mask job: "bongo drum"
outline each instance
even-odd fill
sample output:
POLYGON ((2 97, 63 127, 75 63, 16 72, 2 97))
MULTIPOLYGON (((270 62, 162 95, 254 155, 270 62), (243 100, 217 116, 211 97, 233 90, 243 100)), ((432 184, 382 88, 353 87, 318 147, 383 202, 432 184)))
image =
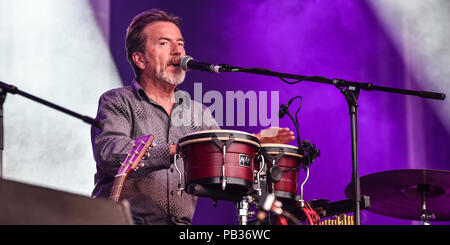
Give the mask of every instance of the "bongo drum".
POLYGON ((245 196, 253 191, 254 171, 254 161, 256 153, 259 151, 260 143, 256 137, 246 132, 231 130, 209 130, 205 131, 201 131, 190 134, 180 139, 178 145, 179 151, 184 162, 185 187, 187 190, 191 184, 198 184, 214 191, 235 195, 245 196))
MULTIPOLYGON (((267 185, 263 188, 269 193, 273 193, 278 198, 285 201, 295 201, 298 188, 298 176, 301 164, 300 161, 303 156, 299 154, 298 147, 290 145, 280 144, 261 144, 260 154, 257 158, 257 163, 255 164, 257 168, 264 168, 267 177, 265 183, 267 185)), ((264 182, 260 176, 259 183, 264 182)))

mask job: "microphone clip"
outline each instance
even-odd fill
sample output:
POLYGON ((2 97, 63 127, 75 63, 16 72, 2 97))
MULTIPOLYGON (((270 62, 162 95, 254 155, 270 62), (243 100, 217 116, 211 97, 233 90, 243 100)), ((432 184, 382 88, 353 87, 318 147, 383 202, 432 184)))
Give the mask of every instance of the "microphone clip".
POLYGON ((280 119, 284 117, 287 112, 288 114, 288 109, 289 103, 288 105, 282 104, 280 106, 280 110, 278 115, 280 119))
POLYGON ((316 158, 320 156, 320 150, 315 148, 317 147, 313 144, 311 144, 309 140, 304 140, 299 148, 299 151, 303 156, 302 160, 301 158, 301 163, 306 167, 310 166, 315 160, 316 158))

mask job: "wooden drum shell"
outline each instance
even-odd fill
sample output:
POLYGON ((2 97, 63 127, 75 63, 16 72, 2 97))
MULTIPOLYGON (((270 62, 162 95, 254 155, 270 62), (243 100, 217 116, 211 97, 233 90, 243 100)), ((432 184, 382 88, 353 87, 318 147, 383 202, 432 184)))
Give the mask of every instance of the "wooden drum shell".
MULTIPOLYGON (((221 188, 222 168, 224 159, 223 156, 223 150, 216 145, 211 138, 198 134, 199 138, 192 137, 189 139, 182 139, 180 145, 180 152, 183 159, 184 165, 185 186, 192 184, 199 184, 211 189, 217 189, 217 191, 223 191, 221 188)), ((255 156, 259 149, 259 141, 255 141, 251 138, 240 138, 238 133, 234 133, 234 141, 226 148, 225 159, 225 175, 227 182, 226 187, 224 191, 239 195, 246 195, 253 191, 255 156)), ((223 135, 225 131, 217 131, 221 137, 217 137, 223 144, 230 138, 223 135)))
MULTIPOLYGON (((276 144, 262 144, 260 149, 265 149, 270 156, 274 158, 279 154, 281 150, 285 152, 283 157, 274 164, 278 165, 282 171, 282 176, 279 182, 274 182, 268 177, 267 184, 267 193, 275 193, 275 196, 282 198, 295 199, 298 191, 298 178, 300 167, 300 160, 303 156, 298 153, 298 148, 293 146, 288 145, 276 144)), ((272 167, 273 162, 266 159, 265 161, 266 167, 265 166, 266 171, 270 171, 272 167)), ((260 166, 261 162, 257 161, 256 165, 257 169, 260 166)))

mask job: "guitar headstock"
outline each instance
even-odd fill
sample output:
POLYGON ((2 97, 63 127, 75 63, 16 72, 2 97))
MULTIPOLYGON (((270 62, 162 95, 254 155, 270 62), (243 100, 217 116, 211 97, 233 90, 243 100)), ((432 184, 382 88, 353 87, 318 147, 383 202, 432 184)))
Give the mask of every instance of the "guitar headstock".
POLYGON ((132 148, 128 154, 125 160, 122 164, 116 176, 123 175, 127 175, 133 170, 137 169, 140 162, 144 156, 147 150, 151 145, 154 139, 154 135, 149 135, 138 138, 135 141, 132 148))

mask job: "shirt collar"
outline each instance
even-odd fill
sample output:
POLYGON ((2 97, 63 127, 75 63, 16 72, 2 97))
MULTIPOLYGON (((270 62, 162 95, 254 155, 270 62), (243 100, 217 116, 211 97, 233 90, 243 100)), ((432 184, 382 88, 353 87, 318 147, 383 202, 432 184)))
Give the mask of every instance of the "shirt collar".
POLYGON ((133 79, 131 85, 136 92, 139 97, 144 100, 149 100, 150 102, 157 103, 148 97, 143 89, 137 81, 136 79, 133 79))
MULTIPOLYGON (((137 81, 135 77, 132 81, 131 85, 136 92, 140 99, 149 101, 151 103, 156 105, 160 105, 157 102, 152 99, 148 97, 144 90, 141 86, 137 81)), ((182 100, 174 102, 174 107, 175 107, 183 103, 183 98, 180 99, 182 100)), ((180 91, 178 88, 175 88, 175 92, 180 91)))

